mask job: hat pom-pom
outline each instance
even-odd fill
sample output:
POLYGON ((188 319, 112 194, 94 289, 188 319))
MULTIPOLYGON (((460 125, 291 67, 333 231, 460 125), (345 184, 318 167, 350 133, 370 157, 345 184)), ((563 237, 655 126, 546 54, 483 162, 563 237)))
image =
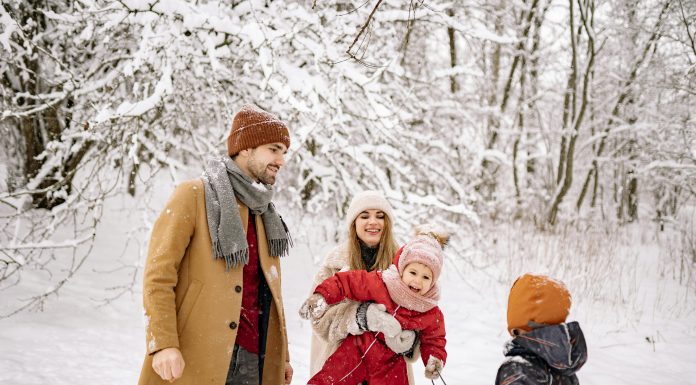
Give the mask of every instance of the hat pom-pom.
POLYGON ((440 245, 443 249, 446 246, 450 238, 450 232, 443 227, 435 224, 429 223, 418 225, 413 228, 414 236, 424 235, 429 236, 435 239, 440 245))

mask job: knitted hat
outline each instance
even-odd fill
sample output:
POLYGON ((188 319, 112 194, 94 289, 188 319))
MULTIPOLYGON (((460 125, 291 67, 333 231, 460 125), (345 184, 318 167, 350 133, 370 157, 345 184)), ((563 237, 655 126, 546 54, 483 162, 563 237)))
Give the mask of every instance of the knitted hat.
POLYGON ((231 130, 227 140, 228 155, 233 156, 246 149, 253 148, 266 144, 278 142, 283 144, 289 148, 290 144, 289 132, 287 126, 275 116, 265 111, 254 105, 248 104, 243 106, 236 114, 233 121, 231 130))
POLYGON ((399 273, 403 273, 404 269, 410 264, 415 262, 420 263, 430 268, 433 274, 432 280, 435 284, 439 277, 442 267, 443 261, 442 248, 440 243, 432 235, 419 234, 403 246, 397 253, 395 260, 399 273))
POLYGON ((346 214, 347 225, 350 226, 360 213, 366 210, 373 209, 380 210, 385 213, 390 220, 394 219, 391 205, 389 203, 381 192, 371 190, 367 190, 356 194, 351 201, 346 214))
POLYGON ((552 325, 564 323, 571 307, 571 296, 563 283, 542 275, 524 274, 514 282, 509 294, 507 316, 508 330, 512 336, 512 329, 519 329, 530 331, 535 328, 535 324, 544 325, 552 325))

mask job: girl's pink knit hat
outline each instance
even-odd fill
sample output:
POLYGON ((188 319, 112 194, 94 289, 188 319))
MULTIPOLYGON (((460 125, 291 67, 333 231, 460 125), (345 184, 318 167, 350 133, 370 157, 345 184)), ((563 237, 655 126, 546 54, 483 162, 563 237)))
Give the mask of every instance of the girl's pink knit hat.
POLYGON ((414 262, 420 263, 430 268, 433 274, 433 282, 437 282, 442 269, 443 261, 442 248, 450 236, 445 231, 439 230, 434 230, 425 226, 422 226, 415 229, 416 235, 397 252, 394 262, 398 269, 399 273, 403 273, 404 268, 414 262))

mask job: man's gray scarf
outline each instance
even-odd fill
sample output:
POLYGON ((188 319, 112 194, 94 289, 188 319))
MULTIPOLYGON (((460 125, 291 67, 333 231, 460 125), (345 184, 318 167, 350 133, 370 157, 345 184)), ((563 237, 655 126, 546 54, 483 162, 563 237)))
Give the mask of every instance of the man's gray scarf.
POLYGON ((205 189, 205 198, 209 232, 212 239, 214 258, 225 260, 227 268, 235 267, 249 262, 249 253, 246 235, 241 219, 236 197, 250 209, 253 214, 261 215, 268 243, 269 254, 273 256, 283 256, 288 254, 292 241, 286 225, 277 213, 271 200, 273 196, 272 186, 253 181, 250 177, 243 173, 235 162, 228 156, 220 159, 214 159, 209 161, 205 169, 203 177, 205 189))

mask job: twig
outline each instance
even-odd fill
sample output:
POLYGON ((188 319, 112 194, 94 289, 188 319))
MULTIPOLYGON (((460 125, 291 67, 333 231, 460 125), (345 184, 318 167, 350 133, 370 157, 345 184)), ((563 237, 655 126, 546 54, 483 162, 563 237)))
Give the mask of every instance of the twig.
POLYGON ((370 22, 378 8, 381 4, 383 0, 378 0, 377 4, 375 6, 368 17, 367 21, 364 23, 361 29, 350 46, 346 52, 347 53, 352 56, 351 52, 350 52, 361 36, 365 31, 370 22))
POLYGON ((694 41, 694 37, 692 36, 689 28, 689 24, 684 11, 683 5, 681 0, 679 0, 680 9, 682 18, 683 21, 686 29, 687 35, 691 43, 691 48, 694 53, 695 57, 696 55, 696 42, 694 41))
POLYGON ((51 241, 45 241, 33 243, 29 243, 16 245, 10 244, 12 245, 3 246, 1 250, 13 250, 36 249, 51 249, 70 248, 74 248, 81 244, 93 239, 95 235, 94 233, 89 233, 89 234, 80 239, 73 239, 65 241, 61 243, 55 243, 51 241))

